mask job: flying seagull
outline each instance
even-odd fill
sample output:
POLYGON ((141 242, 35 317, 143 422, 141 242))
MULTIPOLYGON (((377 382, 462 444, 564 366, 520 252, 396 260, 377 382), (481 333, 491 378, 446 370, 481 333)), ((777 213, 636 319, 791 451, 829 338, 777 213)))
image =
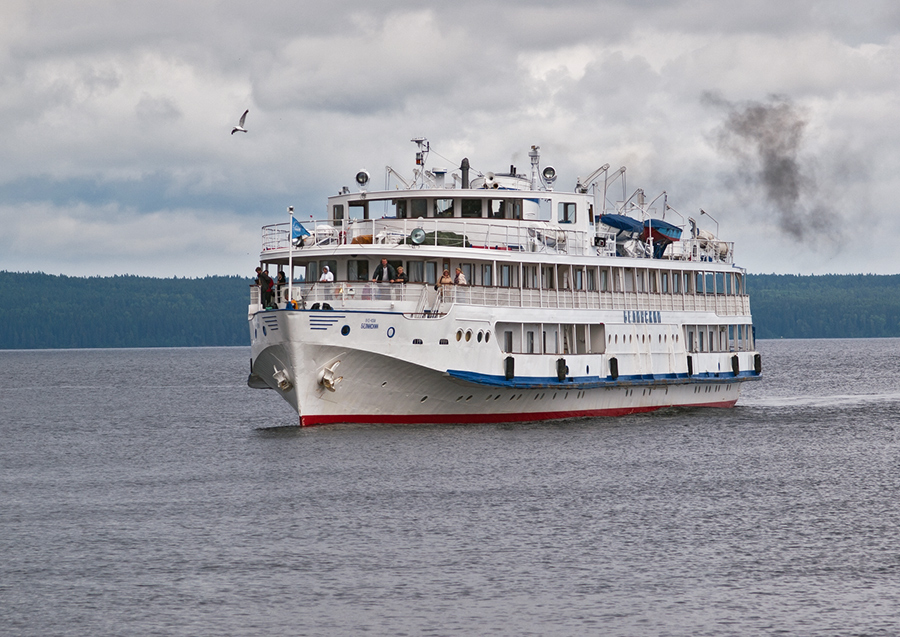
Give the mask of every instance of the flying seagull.
POLYGON ((249 109, 244 112, 239 121, 238 126, 234 127, 231 133, 232 135, 236 132, 240 131, 246 133, 248 131, 244 128, 245 120, 249 111, 249 109))

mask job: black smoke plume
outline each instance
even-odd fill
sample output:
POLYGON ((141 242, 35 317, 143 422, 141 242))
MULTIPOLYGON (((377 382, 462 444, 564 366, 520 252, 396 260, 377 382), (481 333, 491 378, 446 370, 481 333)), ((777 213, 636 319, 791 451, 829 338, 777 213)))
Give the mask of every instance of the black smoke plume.
POLYGON ((801 151, 808 122, 803 112, 784 96, 771 96, 767 103, 751 102, 736 104, 712 94, 705 94, 702 101, 726 111, 725 121, 715 133, 718 149, 739 161, 740 178, 754 189, 760 189, 766 200, 772 207, 780 227, 798 239, 823 230, 833 221, 836 214, 820 201, 812 165, 801 160, 801 151))

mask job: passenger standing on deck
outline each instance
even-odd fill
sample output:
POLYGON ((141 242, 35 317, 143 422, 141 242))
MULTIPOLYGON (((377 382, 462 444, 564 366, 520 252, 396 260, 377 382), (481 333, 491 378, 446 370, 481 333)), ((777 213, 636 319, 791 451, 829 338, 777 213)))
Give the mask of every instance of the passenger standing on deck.
POLYGON ((286 276, 283 270, 279 270, 275 282, 277 293, 277 302, 287 301, 287 299, 284 299, 282 293, 282 288, 287 285, 286 276))
POLYGON ((329 266, 324 266, 322 270, 322 274, 319 280, 321 282, 334 282, 334 274, 330 271, 329 266))
POLYGON ((274 281, 271 278, 261 267, 257 267, 256 270, 257 275, 256 282, 260 290, 260 297, 261 303, 264 308, 271 306, 272 301, 274 281))
POLYGON ((439 281, 439 286, 446 286, 453 285, 453 280, 450 275, 449 270, 445 269, 439 281))
POLYGON ((389 265, 386 258, 382 258, 380 264, 376 267, 372 281, 386 283, 390 282, 397 277, 393 266, 389 265))
POLYGON ((467 281, 460 267, 456 267, 455 273, 454 284, 463 286, 467 285, 467 281))

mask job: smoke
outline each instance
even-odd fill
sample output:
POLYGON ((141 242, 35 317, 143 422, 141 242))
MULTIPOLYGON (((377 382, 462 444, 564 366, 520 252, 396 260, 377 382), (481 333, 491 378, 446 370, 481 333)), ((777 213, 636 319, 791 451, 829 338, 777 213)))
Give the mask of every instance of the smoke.
POLYGON ((811 162, 802 160, 801 151, 808 122, 803 111, 784 96, 771 96, 767 103, 753 102, 735 104, 707 92, 702 102, 726 110, 725 120, 716 133, 718 149, 738 161, 740 170, 740 179, 754 190, 760 190, 772 208, 782 229, 800 240, 809 234, 823 232, 837 216, 833 211, 820 200, 811 162))

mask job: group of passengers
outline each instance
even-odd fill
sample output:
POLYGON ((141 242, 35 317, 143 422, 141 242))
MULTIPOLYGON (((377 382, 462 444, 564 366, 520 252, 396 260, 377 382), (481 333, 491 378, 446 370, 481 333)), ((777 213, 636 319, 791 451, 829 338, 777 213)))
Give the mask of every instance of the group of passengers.
MULTIPOLYGON (((402 265, 395 268, 389 264, 387 258, 382 258, 380 263, 375 270, 372 282, 383 283, 408 283, 408 276, 402 265)), ((445 269, 439 282, 439 286, 450 285, 467 285, 467 281, 461 269, 462 268, 456 267, 456 277, 451 277, 448 269, 445 269)), ((334 274, 330 271, 329 266, 323 266, 319 282, 334 282, 334 274)))
POLYGON ((279 271, 276 279, 272 279, 267 269, 263 270, 261 267, 257 267, 256 272, 257 276, 254 283, 259 287, 261 294, 261 302, 263 306, 267 308, 274 307, 274 300, 277 292, 280 297, 282 287, 287 284, 286 277, 284 271, 279 271))
MULTIPOLYGON (((277 293, 280 298, 281 288, 287 283, 284 271, 279 271, 276 280, 272 279, 267 271, 257 266, 256 271, 257 276, 255 282, 260 288, 262 305, 267 308, 272 307, 277 293)), ((408 283, 408 276, 402 265, 395 268, 389 264, 387 258, 382 258, 380 264, 376 267, 372 281, 382 283, 408 283)), ((466 278, 460 267, 456 267, 455 276, 451 277, 449 269, 444 269, 441 277, 436 288, 453 285, 466 286, 467 282, 466 278)), ((334 274, 327 265, 323 267, 319 282, 334 282, 334 274)))

